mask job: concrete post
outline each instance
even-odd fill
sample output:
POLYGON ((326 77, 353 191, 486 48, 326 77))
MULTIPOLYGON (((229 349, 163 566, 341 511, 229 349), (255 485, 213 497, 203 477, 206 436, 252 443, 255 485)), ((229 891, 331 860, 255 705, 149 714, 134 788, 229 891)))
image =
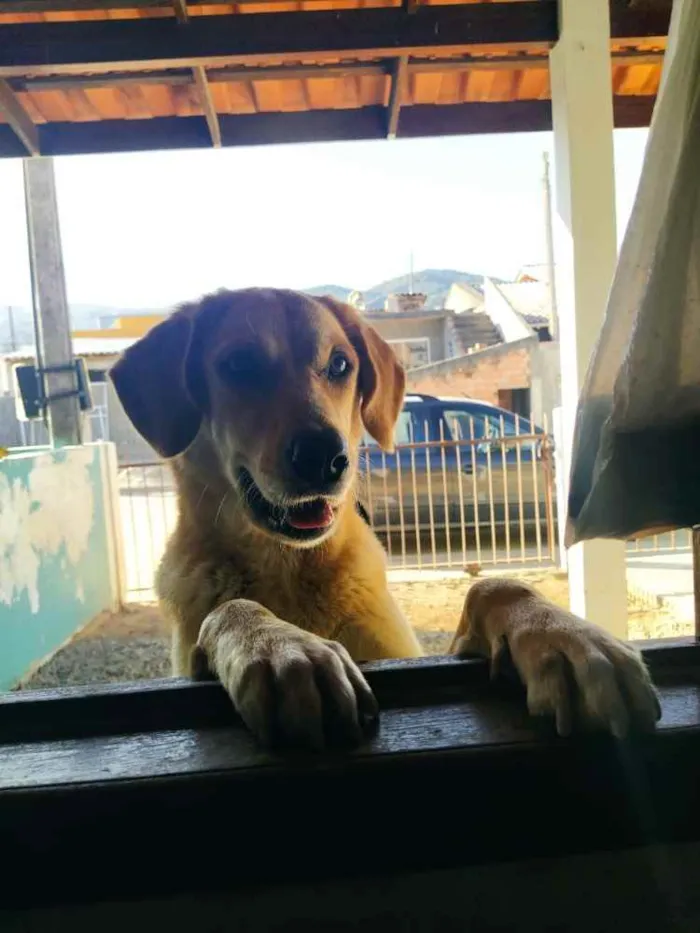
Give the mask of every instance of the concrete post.
MULTIPOLYGON (((556 200, 557 292, 561 362, 562 407, 565 462, 569 463, 577 402, 591 354, 600 330, 617 259, 609 5, 608 0, 559 0, 560 39, 550 55, 556 182, 556 200)), ((572 547, 567 556, 571 610, 622 637, 627 637, 627 616, 625 543, 615 541, 591 541, 572 547)))
POLYGON ((60 369, 46 375, 44 383, 48 397, 57 397, 48 404, 48 419, 50 439, 54 447, 81 443, 81 414, 77 396, 65 395, 77 387, 76 375, 67 369, 73 361, 69 314, 66 291, 57 206, 53 162, 51 158, 36 158, 24 160, 25 196, 33 297, 37 366, 60 369))

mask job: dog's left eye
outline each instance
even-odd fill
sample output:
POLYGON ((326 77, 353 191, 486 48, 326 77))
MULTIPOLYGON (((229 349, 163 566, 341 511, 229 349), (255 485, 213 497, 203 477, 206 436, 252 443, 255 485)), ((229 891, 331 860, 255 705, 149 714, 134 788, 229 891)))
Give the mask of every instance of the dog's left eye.
POLYGON ((332 354, 327 367, 327 374, 329 379, 334 380, 340 380, 349 374, 351 367, 350 361, 344 353, 338 351, 332 354))

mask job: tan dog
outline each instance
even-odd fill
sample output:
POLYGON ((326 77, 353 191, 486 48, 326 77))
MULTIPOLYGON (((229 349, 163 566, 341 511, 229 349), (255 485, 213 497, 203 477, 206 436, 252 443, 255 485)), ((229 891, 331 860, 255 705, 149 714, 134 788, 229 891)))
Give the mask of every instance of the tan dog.
MULTIPOLYGON (((173 621, 173 672, 192 675, 202 657, 226 688, 244 721, 264 742, 284 741, 321 747, 330 733, 358 742, 377 715, 376 701, 355 662, 421 655, 420 645, 387 589, 384 549, 356 510, 358 447, 364 427, 384 449, 391 449, 394 426, 402 406, 405 376, 389 346, 349 306, 288 291, 252 289, 215 294, 183 307, 126 351, 111 373, 116 390, 135 427, 161 455, 172 460, 180 515, 157 575, 157 589, 164 612, 173 621)), ((527 586, 508 580, 487 580, 471 586, 453 644, 456 653, 479 652, 495 661, 506 646, 525 684, 531 713, 554 715, 561 734, 568 733, 575 713, 585 722, 622 734, 632 725, 650 729, 660 716, 657 697, 639 655, 629 646, 545 601, 527 586)))

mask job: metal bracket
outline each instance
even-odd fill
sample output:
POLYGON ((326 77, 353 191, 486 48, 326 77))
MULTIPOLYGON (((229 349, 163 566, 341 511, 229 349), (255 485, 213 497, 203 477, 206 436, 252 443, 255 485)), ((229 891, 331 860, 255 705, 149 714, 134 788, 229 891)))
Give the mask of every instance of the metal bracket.
POLYGON ((16 399, 21 400, 23 411, 23 419, 32 420, 43 417, 50 403, 61 399, 77 397, 81 411, 88 411, 94 408, 87 371, 84 359, 78 358, 71 363, 42 367, 31 365, 16 366, 14 370, 14 376, 17 390, 16 399), (76 388, 48 394, 45 387, 45 375, 59 373, 74 373, 76 388))

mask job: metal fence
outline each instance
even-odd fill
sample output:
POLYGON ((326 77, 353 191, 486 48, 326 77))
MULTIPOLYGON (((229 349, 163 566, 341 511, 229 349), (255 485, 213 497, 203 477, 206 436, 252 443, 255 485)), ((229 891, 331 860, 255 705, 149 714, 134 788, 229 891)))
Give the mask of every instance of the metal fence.
MULTIPOLYGON (((474 439, 401 444, 392 455, 369 446, 361 448, 359 496, 372 526, 385 546, 391 568, 418 569, 441 569, 520 564, 550 565, 557 558, 553 461, 547 442, 532 434, 478 442, 474 439)), ((120 470, 120 505, 128 591, 132 598, 152 598, 154 574, 178 515, 174 485, 167 465, 161 462, 124 465, 120 470)))
MULTIPOLYGON (((384 544, 391 569, 473 569, 477 567, 553 566, 558 557, 554 460, 550 442, 539 434, 480 438, 401 443, 391 455, 370 446, 361 449, 359 495, 372 526, 384 544)), ((131 599, 146 600, 153 598, 154 573, 177 518, 176 494, 169 468, 162 461, 121 466, 119 490, 127 590, 131 599)), ((690 532, 679 531, 629 542, 629 554, 671 553, 690 548, 690 532)))

